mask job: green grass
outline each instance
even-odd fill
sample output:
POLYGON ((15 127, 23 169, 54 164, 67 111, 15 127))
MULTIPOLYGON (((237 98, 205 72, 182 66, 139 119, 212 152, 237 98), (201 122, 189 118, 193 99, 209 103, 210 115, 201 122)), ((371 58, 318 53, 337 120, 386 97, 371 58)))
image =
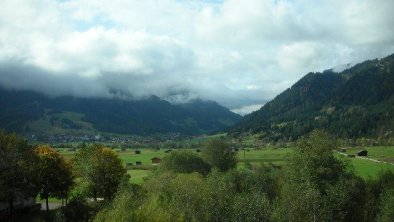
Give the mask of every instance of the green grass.
POLYGON ((393 171, 394 171, 394 165, 392 165, 384 163, 377 163, 369 160, 357 158, 350 158, 351 162, 354 167, 356 174, 364 178, 373 177, 377 175, 380 171, 389 169, 393 171))
MULTIPOLYGON (((114 150, 115 152, 123 162, 124 166, 126 166, 126 163, 132 163, 134 168, 140 168, 138 169, 128 169, 127 173, 130 175, 130 182, 132 183, 139 184, 143 183, 143 178, 147 176, 151 170, 156 167, 151 162, 151 158, 156 157, 163 158, 166 154, 164 149, 157 151, 149 149, 139 149, 141 152, 141 154, 135 154, 135 150, 130 150, 124 151, 118 150, 114 150), (142 162, 142 166, 136 166, 136 161, 142 162)), ((61 151, 60 153, 67 159, 71 160, 76 153, 73 151, 61 151)))
MULTIPOLYGON (((62 200, 60 199, 50 197, 48 200, 48 202, 53 203, 62 203, 62 200)), ((46 203, 46 200, 45 199, 41 199, 38 195, 36 198, 36 202, 39 203, 46 203)))
POLYGON ((156 157, 163 158, 166 154, 164 149, 162 149, 158 151, 156 151, 148 149, 140 149, 141 153, 142 154, 135 154, 134 150, 120 151, 117 152, 117 153, 122 161, 126 164, 127 163, 133 163, 134 166, 136 162, 137 161, 143 162, 142 163, 142 165, 152 165, 151 160, 151 158, 156 157))
POLYGON ((132 170, 128 170, 127 172, 130 176, 130 183, 138 184, 142 184, 144 182, 144 178, 150 173, 150 170, 142 170, 134 169, 132 170))
POLYGON ((288 154, 292 152, 292 148, 279 148, 275 149, 269 148, 271 149, 250 150, 248 151, 240 150, 237 155, 238 160, 238 164, 243 164, 244 162, 244 153, 245 155, 245 161, 248 163, 255 165, 262 163, 268 163, 270 162, 276 165, 282 165, 285 161, 288 154))
MULTIPOLYGON (((373 177, 377 175, 380 171, 385 170, 394 170, 394 165, 383 163, 374 162, 370 160, 358 158, 351 158, 345 157, 350 161, 354 168, 356 173, 360 176, 364 178, 373 177)), ((375 147, 356 147, 348 148, 346 154, 351 154, 355 155, 358 151, 363 150, 368 150, 368 158, 374 159, 391 163, 394 163, 394 146, 377 146, 375 147)))
POLYGON ((363 150, 367 150, 368 152, 368 157, 374 159, 380 160, 382 161, 394 163, 394 147, 392 146, 386 146, 388 147, 381 146, 378 146, 374 147, 360 147, 348 148, 347 151, 348 154, 356 154, 358 151, 363 150))
MULTIPOLYGON (((130 180, 132 183, 141 184, 143 180, 155 166, 151 162, 151 158, 156 157, 162 158, 166 155, 164 148, 158 151, 150 149, 140 149, 141 154, 135 154, 134 150, 129 150, 125 151, 115 150, 124 164, 130 163, 134 164, 131 168, 129 167, 128 172, 131 176, 130 180), (137 167, 135 165, 136 161, 141 161, 142 165, 137 167)), ((246 162, 255 165, 259 165, 262 163, 271 163, 275 165, 286 165, 286 157, 292 152, 292 148, 264 148, 262 149, 250 149, 247 151, 239 150, 237 155, 239 167, 243 167, 244 161, 244 152, 246 162)), ((394 171, 394 166, 389 164, 378 163, 368 160, 357 158, 340 157, 341 158, 348 159, 354 167, 356 173, 364 178, 371 176, 375 176, 380 170, 390 169, 394 171)), ((381 160, 389 160, 394 158, 394 147, 368 147, 364 148, 349 148, 347 152, 349 154, 353 154, 362 149, 368 150, 370 158, 381 160)), ((61 154, 68 159, 72 158, 75 152, 65 151, 61 151, 61 154)), ((335 154, 338 158, 340 154, 335 154)), ((194 152, 194 148, 190 150, 194 152)))

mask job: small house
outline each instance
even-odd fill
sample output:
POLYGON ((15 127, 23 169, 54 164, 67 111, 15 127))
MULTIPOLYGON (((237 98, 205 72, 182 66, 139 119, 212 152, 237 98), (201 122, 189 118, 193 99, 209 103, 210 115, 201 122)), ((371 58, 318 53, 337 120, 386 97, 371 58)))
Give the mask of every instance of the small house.
POLYGON ((152 164, 160 164, 162 160, 162 159, 157 157, 153 157, 152 159, 151 157, 152 164))
POLYGON ((135 154, 141 154, 141 151, 139 150, 135 150, 135 154))
POLYGON ((140 161, 136 161, 136 165, 142 165, 142 162, 140 161))
POLYGON ((357 152, 357 156, 367 156, 368 152, 369 151, 364 150, 360 150, 362 151, 357 152))

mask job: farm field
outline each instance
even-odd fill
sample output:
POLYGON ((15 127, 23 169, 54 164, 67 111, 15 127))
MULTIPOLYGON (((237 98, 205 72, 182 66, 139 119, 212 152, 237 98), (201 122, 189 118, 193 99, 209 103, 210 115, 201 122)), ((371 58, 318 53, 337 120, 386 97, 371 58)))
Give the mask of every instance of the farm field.
POLYGON ((358 151, 363 150, 369 151, 368 152, 368 157, 374 159, 386 162, 394 163, 394 147, 386 146, 388 147, 380 146, 377 146, 373 147, 361 147, 347 148, 347 152, 346 153, 355 155, 358 151))
POLYGON ((282 165, 285 163, 287 155, 292 152, 292 148, 278 148, 276 149, 266 149, 252 150, 248 149, 239 151, 237 156, 238 160, 238 165, 243 165, 244 161, 247 163, 254 165, 258 165, 262 163, 271 163, 275 165, 282 165))
MULTIPOLYGON (((133 165, 128 167, 128 173, 130 176, 130 182, 140 184, 143 182, 143 178, 147 176, 151 170, 157 167, 151 163, 151 158, 156 157, 163 158, 166 154, 164 149, 159 150, 147 149, 140 149, 141 153, 139 154, 135 154, 135 150, 126 150, 128 151, 115 150, 124 164, 130 163, 133 165), (141 165, 136 166, 137 161, 141 162, 141 165)), ((256 165, 263 163, 271 163, 278 166, 285 164, 288 154, 292 152, 292 148, 270 148, 266 149, 254 149, 239 150, 237 155, 239 168, 244 166, 244 161, 249 164, 256 165)), ((390 169, 394 171, 394 166, 386 163, 379 163, 364 159, 358 158, 353 158, 345 157, 338 154, 334 154, 339 158, 350 161, 354 168, 357 174, 364 178, 377 175, 378 172, 385 169, 390 169)), ((364 149, 368 151, 368 157, 374 159, 390 162, 394 159, 394 147, 386 147, 379 146, 375 147, 356 147, 347 149, 347 154, 354 154, 358 151, 364 149)), ((71 159, 74 155, 75 151, 63 151, 60 153, 68 159, 71 159)))
MULTIPOLYGON (((350 158, 353 166, 357 174, 365 179, 369 177, 371 177, 375 176, 380 172, 378 171, 390 169, 394 172, 394 165, 392 165, 385 163, 379 163, 364 159, 358 158, 350 158)), ((394 149, 394 147, 391 148, 394 149)))

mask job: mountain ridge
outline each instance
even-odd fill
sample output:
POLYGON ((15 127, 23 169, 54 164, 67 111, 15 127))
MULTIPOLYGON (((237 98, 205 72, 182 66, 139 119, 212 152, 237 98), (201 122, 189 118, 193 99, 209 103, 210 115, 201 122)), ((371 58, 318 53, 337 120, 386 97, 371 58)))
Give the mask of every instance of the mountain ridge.
POLYGON ((10 90, 0 87, 0 127, 7 130, 23 134, 39 133, 49 134, 54 132, 80 134, 87 133, 105 133, 128 134, 145 135, 157 133, 179 133, 187 135, 197 135, 222 130, 238 121, 242 117, 215 102, 199 100, 193 100, 183 104, 173 104, 156 96, 152 96, 143 100, 128 100, 117 98, 80 98, 69 96, 50 97, 38 92, 23 90, 10 90), (199 110, 194 110, 189 107, 201 106, 199 110))
POLYGON ((258 110, 246 116, 229 130, 229 133, 236 136, 240 134, 259 134, 263 140, 272 141, 284 140, 292 141, 316 128, 321 128, 338 137, 346 138, 394 136, 394 54, 385 58, 365 61, 340 72, 329 70, 319 73, 309 73, 303 77, 292 86, 277 96, 258 110))

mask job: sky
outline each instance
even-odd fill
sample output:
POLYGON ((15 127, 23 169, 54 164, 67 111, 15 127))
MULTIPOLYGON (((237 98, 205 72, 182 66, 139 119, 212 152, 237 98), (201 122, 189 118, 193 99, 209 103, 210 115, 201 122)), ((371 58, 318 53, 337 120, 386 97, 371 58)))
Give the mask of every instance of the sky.
POLYGON ((245 114, 257 109, 293 84, 308 72, 316 72, 347 64, 355 64, 368 59, 381 58, 394 53, 394 1, 388 0, 181 0, 0 0, 0 85, 7 88, 36 90, 51 96, 68 95, 83 97, 115 97, 141 99, 154 95, 175 103, 185 102, 196 98, 213 100, 240 114, 245 114))

